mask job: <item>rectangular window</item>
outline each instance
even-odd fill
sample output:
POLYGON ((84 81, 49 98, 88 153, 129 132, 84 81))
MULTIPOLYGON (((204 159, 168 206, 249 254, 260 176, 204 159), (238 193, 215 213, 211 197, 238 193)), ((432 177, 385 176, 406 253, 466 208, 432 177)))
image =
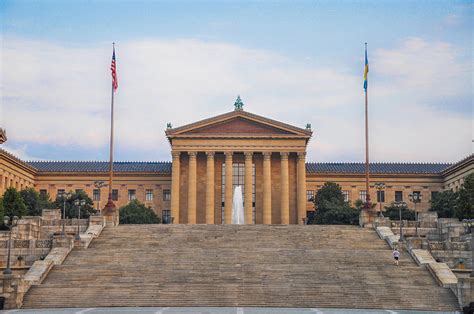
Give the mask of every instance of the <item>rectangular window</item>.
POLYGON ((169 210, 162 210, 162 223, 165 224, 170 224, 171 222, 171 211, 169 210))
POLYGON ((64 194, 65 193, 65 189, 58 189, 57 191, 57 195, 60 196, 64 194))
POLYGON ((432 191, 431 194, 431 200, 434 200, 437 196, 439 192, 437 191, 432 191))
POLYGON ((128 200, 131 201, 136 199, 136 191, 135 189, 131 189, 129 190, 128 191, 128 200))
POLYGON ((112 200, 114 201, 118 201, 119 195, 119 194, 117 189, 113 189, 112 192, 112 200))
POLYGON ((315 195, 315 191, 313 190, 307 190, 306 193, 307 197, 307 201, 309 202, 313 202, 314 200, 315 195))
POLYGON ((81 192, 84 190, 82 189, 76 189, 75 192, 76 194, 81 192))
POLYGON ((346 190, 343 190, 342 193, 344 197, 344 201, 347 202, 351 201, 350 200, 350 191, 346 190))
POLYGON ((363 201, 364 202, 366 202, 366 198, 367 194, 366 190, 362 190, 360 191, 359 192, 359 199, 363 201))
POLYGON ((146 201, 153 201, 153 191, 152 189, 148 189, 146 191, 146 196, 145 194, 146 198, 145 196, 146 201))
POLYGON ((98 189, 94 189, 93 192, 93 201, 99 201, 100 199, 100 190, 98 189))
POLYGON ((164 190, 163 191, 163 201, 170 201, 171 199, 171 191, 168 189, 164 190))
POLYGON ((380 203, 384 203, 385 201, 385 191, 377 191, 377 202, 380 203))
POLYGON ((46 194, 47 196, 47 190, 45 189, 40 189, 39 191, 41 195, 45 196, 46 194))
POLYGON ((401 191, 395 191, 395 202, 399 202, 403 201, 403 192, 401 191))
POLYGON ((413 194, 417 194, 418 196, 422 194, 421 193, 420 191, 413 191, 413 194))

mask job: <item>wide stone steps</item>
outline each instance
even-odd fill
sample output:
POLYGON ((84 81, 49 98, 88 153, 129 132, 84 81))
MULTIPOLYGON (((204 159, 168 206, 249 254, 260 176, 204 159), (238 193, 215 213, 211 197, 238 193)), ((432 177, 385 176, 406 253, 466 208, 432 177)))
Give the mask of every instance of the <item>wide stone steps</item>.
POLYGON ((229 306, 378 308, 382 309, 445 310, 449 311, 457 309, 456 299, 449 289, 439 288, 427 271, 415 264, 407 254, 402 254, 400 267, 394 267, 388 246, 370 230, 349 226, 309 226, 161 225, 123 225, 113 228, 106 228, 100 237, 94 240, 88 249, 74 249, 62 265, 56 266, 41 285, 33 287, 27 294, 24 301, 24 308, 127 306, 229 306))

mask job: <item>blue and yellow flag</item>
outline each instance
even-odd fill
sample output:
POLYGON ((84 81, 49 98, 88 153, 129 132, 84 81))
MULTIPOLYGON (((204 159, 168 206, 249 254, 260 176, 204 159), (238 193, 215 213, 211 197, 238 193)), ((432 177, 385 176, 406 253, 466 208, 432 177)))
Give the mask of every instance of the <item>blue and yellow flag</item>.
POLYGON ((364 88, 366 92, 367 90, 367 84, 369 68, 368 62, 367 51, 367 42, 365 45, 365 61, 364 78, 364 88))

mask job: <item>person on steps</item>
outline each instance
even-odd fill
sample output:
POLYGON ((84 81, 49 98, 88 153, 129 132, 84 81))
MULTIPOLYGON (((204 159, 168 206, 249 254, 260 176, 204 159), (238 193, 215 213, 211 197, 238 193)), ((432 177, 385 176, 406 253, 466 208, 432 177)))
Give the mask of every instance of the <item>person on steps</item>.
POLYGON ((396 247, 393 251, 392 256, 393 254, 394 261, 397 266, 398 266, 399 263, 400 253, 397 249, 396 247))

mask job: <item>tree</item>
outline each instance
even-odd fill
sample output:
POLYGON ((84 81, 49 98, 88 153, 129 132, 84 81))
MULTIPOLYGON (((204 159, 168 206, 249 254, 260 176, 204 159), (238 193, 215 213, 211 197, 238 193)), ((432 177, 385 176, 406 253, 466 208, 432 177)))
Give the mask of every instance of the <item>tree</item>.
POLYGON ((434 211, 438 213, 438 217, 443 218, 450 218, 455 217, 455 212, 457 204, 458 198, 458 194, 450 190, 437 193, 430 202, 431 206, 429 210, 434 211))
POLYGON ((19 192, 27 208, 28 215, 33 216, 39 216, 42 214, 42 210, 46 208, 52 208, 53 204, 50 199, 48 194, 41 194, 37 192, 34 188, 27 188, 19 192))
POLYGON ((9 217, 16 216, 20 217, 27 215, 27 208, 19 192, 15 188, 11 187, 4 192, 3 198, 3 202, 2 200, 3 205, 4 215, 9 217))
MULTIPOLYGON (((70 198, 66 202, 66 218, 78 218, 78 207, 73 203, 77 200, 85 200, 85 205, 81 207, 81 219, 89 218, 90 215, 95 213, 96 211, 93 206, 94 205, 92 199, 82 190, 75 191, 77 192, 72 193, 70 198)), ((60 208, 62 213, 64 205, 64 200, 61 195, 58 194, 54 203, 54 207, 60 208)))
POLYGON ((464 182, 461 188, 458 193, 459 193, 457 202, 457 206, 455 212, 456 217, 460 219, 474 219, 474 173, 472 173, 464 178, 464 182))
POLYGON ((137 200, 132 200, 128 205, 124 206, 119 209, 120 220, 120 224, 157 224, 161 222, 161 220, 153 211, 150 207, 146 207, 143 203, 141 203, 137 200))
POLYGON ((357 224, 359 217, 359 210, 351 207, 348 202, 344 202, 344 197, 342 193, 341 188, 338 184, 331 182, 326 182, 322 188, 317 191, 314 202, 316 211, 312 223, 321 224, 357 224))
MULTIPOLYGON (((399 220, 399 209, 395 206, 393 201, 390 205, 385 207, 384 216, 388 217, 392 220, 399 220)), ((409 207, 403 207, 401 211, 403 221, 404 220, 415 220, 415 212, 409 209, 407 208, 409 207)))

